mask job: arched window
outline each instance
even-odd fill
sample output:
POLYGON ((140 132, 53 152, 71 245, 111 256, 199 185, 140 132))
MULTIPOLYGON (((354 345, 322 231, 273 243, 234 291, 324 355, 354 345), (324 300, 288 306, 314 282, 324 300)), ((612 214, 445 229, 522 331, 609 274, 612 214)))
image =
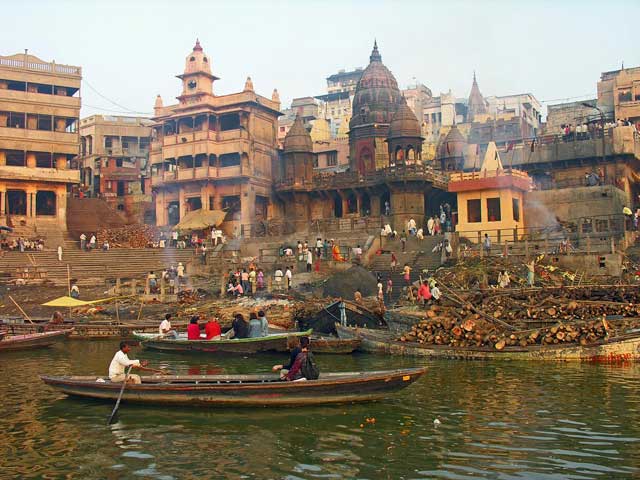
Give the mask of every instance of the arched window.
POLYGON ((195 61, 195 57, 193 56, 191 57, 190 58, 191 63, 192 62, 195 61))
POLYGON ((410 146, 408 147, 407 156, 407 164, 415 164, 415 152, 412 146, 410 146))
POLYGON ((404 159, 404 152, 400 146, 397 146, 396 149, 395 154, 395 158, 396 164, 400 164, 403 163, 404 159))
POLYGON ((203 57, 203 61, 204 63, 208 63, 208 61, 207 57, 203 57))

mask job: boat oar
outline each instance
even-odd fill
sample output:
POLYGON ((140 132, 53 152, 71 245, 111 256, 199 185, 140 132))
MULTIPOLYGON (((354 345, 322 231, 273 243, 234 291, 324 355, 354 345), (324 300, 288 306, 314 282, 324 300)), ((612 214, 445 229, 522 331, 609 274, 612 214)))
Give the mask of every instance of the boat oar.
POLYGON ((122 384, 116 403, 112 412, 109 418, 108 419, 107 425, 111 425, 112 422, 116 414, 119 407, 120 402, 128 380, 130 371, 131 371, 132 365, 130 365, 127 370, 125 374, 125 378, 122 384))

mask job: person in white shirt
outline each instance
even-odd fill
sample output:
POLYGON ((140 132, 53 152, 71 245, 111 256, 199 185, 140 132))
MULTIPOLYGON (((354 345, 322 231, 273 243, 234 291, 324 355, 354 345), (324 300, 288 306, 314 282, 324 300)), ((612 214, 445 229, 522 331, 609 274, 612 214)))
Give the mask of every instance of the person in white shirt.
POLYGON ((89 245, 91 250, 95 249, 96 245, 96 236, 94 235, 92 235, 90 239, 90 243, 89 245))
POLYGON ((424 238, 424 233, 422 228, 421 228, 417 230, 416 236, 418 240, 423 240, 424 238))
POLYGON ((276 284, 276 288, 279 290, 281 289, 283 274, 283 273, 280 267, 278 267, 275 272, 274 275, 276 284))
POLYGON ((312 271, 313 259, 313 255, 311 250, 307 250, 306 255, 306 270, 307 272, 311 272, 312 271))
POLYGON ((434 283, 433 287, 431 287, 431 292, 432 298, 434 302, 438 302, 441 297, 441 293, 437 285, 437 283, 434 283))
POLYGON ((63 251, 62 246, 58 246, 57 249, 58 261, 60 262, 62 261, 63 251))
POLYGON ((289 267, 287 267, 285 274, 287 281, 287 289, 290 290, 291 290, 292 286, 292 269, 289 267))
POLYGON ((148 363, 149 362, 136 360, 130 360, 127 355, 130 350, 130 347, 127 342, 120 342, 120 349, 114 356, 109 367, 109 379, 113 382, 124 382, 126 378, 127 383, 141 384, 141 376, 133 374, 126 375, 126 368, 130 366, 136 368, 145 369, 148 363))
POLYGON ((172 241, 172 246, 175 248, 177 248, 178 238, 178 232, 176 231, 172 231, 171 235, 172 241))
POLYGON ((177 337, 177 332, 172 329, 171 321, 170 323, 171 314, 167 313, 164 319, 161 323, 159 327, 159 334, 168 337, 177 337))
POLYGON ((427 228, 429 235, 433 236, 434 234, 434 229, 435 221, 433 217, 430 217, 427 222, 427 228))
POLYGON ((79 238, 80 238, 80 246, 81 250, 85 250, 86 248, 86 235, 83 233, 82 233, 79 238))

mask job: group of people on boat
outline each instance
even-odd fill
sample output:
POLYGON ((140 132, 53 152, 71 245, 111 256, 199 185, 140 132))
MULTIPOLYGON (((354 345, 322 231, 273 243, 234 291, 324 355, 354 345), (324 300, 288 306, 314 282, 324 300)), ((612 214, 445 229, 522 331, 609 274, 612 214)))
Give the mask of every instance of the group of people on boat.
MULTIPOLYGON (((235 314, 231 329, 222 335, 222 329, 217 317, 211 316, 203 326, 200 322, 200 315, 193 315, 187 328, 187 340, 219 340, 223 338, 227 339, 238 338, 256 338, 268 336, 268 321, 263 310, 250 312, 249 321, 247 322, 243 314, 239 313, 235 314), (204 335, 202 331, 204 328, 204 335)), ((178 338, 178 334, 171 324, 172 315, 167 313, 164 318, 159 327, 159 335, 170 339, 178 338)))

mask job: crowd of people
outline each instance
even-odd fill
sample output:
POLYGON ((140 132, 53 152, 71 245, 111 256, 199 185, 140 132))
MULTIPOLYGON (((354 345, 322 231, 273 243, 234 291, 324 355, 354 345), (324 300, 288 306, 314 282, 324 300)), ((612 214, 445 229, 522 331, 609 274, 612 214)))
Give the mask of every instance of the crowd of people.
MULTIPOLYGON (((563 141, 586 140, 593 138, 600 138, 603 133, 603 125, 601 121, 589 122, 590 123, 584 122, 573 124, 574 123, 561 124, 557 132, 563 141)), ((614 121, 606 121, 604 124, 604 133, 608 132, 610 129, 623 126, 633 126, 636 131, 640 131, 640 124, 636 125, 628 119, 621 119, 619 118, 614 121)))
POLYGON ((41 238, 35 239, 30 239, 19 237, 11 239, 7 238, 0 239, 0 250, 11 251, 18 251, 22 252, 29 251, 40 251, 44 250, 45 246, 45 240, 41 238))

